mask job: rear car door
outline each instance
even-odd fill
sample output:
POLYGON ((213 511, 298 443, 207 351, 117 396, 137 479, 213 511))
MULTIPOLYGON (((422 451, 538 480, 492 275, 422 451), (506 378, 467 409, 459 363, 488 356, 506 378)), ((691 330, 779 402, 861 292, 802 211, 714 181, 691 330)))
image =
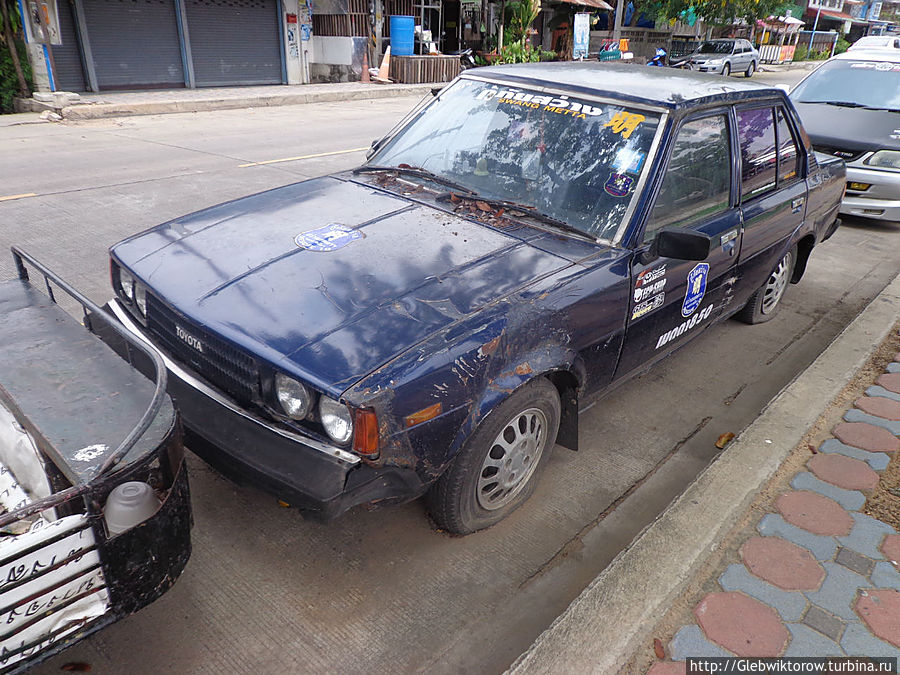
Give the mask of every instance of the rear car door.
POLYGON ((734 297, 734 309, 739 308, 754 291, 762 285, 786 251, 793 235, 805 218, 807 187, 798 150, 797 131, 781 105, 767 104, 736 109, 736 117, 741 159, 741 208, 743 219, 743 240, 737 267, 740 283, 734 297))
POLYGON ((631 293, 625 340, 616 374, 617 378, 651 363, 697 334, 718 314, 740 250, 740 211, 732 194, 734 165, 731 140, 732 132, 728 111, 722 109, 683 121, 676 132, 660 187, 645 225, 642 244, 636 248, 631 263, 631 293), (662 227, 688 228, 707 235, 713 240, 710 254, 705 261, 689 261, 663 257, 649 260, 648 255, 654 237, 662 227))

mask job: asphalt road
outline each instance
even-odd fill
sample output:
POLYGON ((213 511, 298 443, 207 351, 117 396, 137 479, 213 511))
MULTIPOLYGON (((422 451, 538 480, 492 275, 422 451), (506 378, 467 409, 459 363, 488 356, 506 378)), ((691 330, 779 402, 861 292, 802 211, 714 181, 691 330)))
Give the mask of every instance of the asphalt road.
MULTIPOLYGON (((433 530, 420 501, 387 510, 356 509, 330 525, 311 523, 265 494, 227 482, 194 456, 189 457, 196 525, 192 560, 175 588, 153 605, 86 640, 35 671, 47 674, 74 660, 90 663, 94 673, 499 672, 512 662, 610 560, 716 456, 715 441, 721 432, 738 432, 839 333, 900 270, 900 224, 850 221, 814 253, 803 282, 789 289, 779 316, 755 328, 729 321, 710 330, 644 376, 626 384, 582 416, 580 452, 557 447, 534 497, 508 520, 484 532, 458 539, 433 530)), ((93 121, 76 124, 0 124, 0 245, 21 244, 101 303, 109 297, 106 247, 124 237, 166 219, 218 202, 358 164, 371 140, 388 129, 416 101, 385 100, 93 121)), ((0 256, 0 279, 13 276, 11 258, 0 256)))

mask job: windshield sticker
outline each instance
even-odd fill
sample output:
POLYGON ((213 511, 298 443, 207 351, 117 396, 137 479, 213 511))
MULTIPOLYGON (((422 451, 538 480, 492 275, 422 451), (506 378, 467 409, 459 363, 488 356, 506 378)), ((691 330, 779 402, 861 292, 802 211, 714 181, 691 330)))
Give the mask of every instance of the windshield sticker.
POLYGON ((633 320, 641 317, 661 307, 664 303, 665 297, 665 293, 661 293, 639 304, 635 305, 631 318, 633 320))
POLYGON ((713 305, 709 304, 701 311, 675 328, 663 334, 659 338, 655 348, 658 349, 664 345, 700 324, 710 316, 713 309, 713 305))
POLYGON ((705 263, 699 263, 692 269, 687 278, 687 286, 686 293, 681 312, 683 317, 689 317, 697 310, 704 296, 707 284, 707 280, 709 269, 709 264, 705 263))
POLYGON ((623 147, 618 152, 611 166, 619 173, 630 173, 639 174, 647 154, 627 147, 623 147))
POLYGON ((653 283, 639 287, 634 290, 634 302, 640 302, 662 291, 666 287, 667 280, 664 278, 653 283))
POLYGON ((604 190, 609 194, 616 197, 624 197, 628 195, 634 185, 635 179, 624 174, 616 173, 611 173, 604 186, 604 190))
POLYGON ((856 62, 850 64, 849 68, 869 69, 873 69, 875 66, 875 64, 870 62, 856 62))
POLYGON ((364 237, 363 232, 338 224, 331 224, 324 227, 304 232, 294 238, 295 243, 299 248, 320 252, 330 252, 342 248, 353 241, 364 237))
POLYGON ((665 264, 658 267, 650 269, 646 269, 639 273, 634 287, 638 287, 649 284, 665 276, 666 272, 666 266, 665 264))
POLYGON ((614 134, 621 134, 623 139, 628 139, 631 135, 646 118, 642 115, 624 111, 620 111, 607 122, 603 127, 611 127, 614 134))
POLYGON ((890 71, 895 68, 895 64, 884 62, 876 63, 875 68, 878 71, 890 71))
POLYGON ((526 93, 521 91, 495 88, 485 88, 474 98, 478 100, 491 100, 496 98, 498 103, 528 107, 571 116, 581 119, 585 119, 589 116, 599 116, 604 112, 601 107, 571 100, 565 94, 559 97, 526 93))

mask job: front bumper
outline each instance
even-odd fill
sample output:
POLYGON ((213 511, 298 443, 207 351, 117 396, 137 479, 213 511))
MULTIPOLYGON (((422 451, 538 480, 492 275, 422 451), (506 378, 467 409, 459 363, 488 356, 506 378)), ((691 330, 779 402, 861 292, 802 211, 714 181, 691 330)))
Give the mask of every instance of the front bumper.
POLYGON ((847 169, 847 183, 855 182, 869 184, 871 187, 864 191, 856 191, 848 189, 840 209, 840 213, 869 218, 883 220, 900 221, 900 173, 896 172, 875 170, 848 164, 847 169))
POLYGON ((400 501, 413 498, 424 492, 425 487, 414 470, 391 467, 379 468, 363 463, 359 457, 342 449, 285 429, 242 408, 228 397, 197 377, 156 347, 116 299, 109 302, 109 309, 127 329, 160 351, 169 373, 168 392, 180 410, 186 431, 186 445, 208 463, 238 483, 254 485, 289 504, 311 512, 324 520, 330 520, 358 504, 383 500, 400 501))
POLYGON ((721 74, 724 69, 724 63, 716 65, 700 64, 691 63, 690 68, 692 71, 708 73, 712 73, 721 74))

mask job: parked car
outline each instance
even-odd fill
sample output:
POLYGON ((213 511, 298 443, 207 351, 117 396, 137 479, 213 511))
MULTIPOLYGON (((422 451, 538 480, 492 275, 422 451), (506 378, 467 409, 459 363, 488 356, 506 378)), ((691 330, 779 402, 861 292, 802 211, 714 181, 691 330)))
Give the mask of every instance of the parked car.
POLYGON ((863 49, 881 48, 896 49, 900 50, 900 36, 892 35, 883 35, 881 36, 865 36, 860 38, 849 47, 848 51, 863 49))
POLYGON ((126 327, 161 350, 171 373, 169 390, 183 412, 190 448, 233 477, 260 485, 287 502, 331 518, 360 503, 390 504, 424 495, 439 528, 467 534, 496 523, 528 499, 555 443, 577 449, 579 409, 730 315, 754 324, 773 317, 789 282, 799 282, 813 248, 832 234, 845 179, 841 159, 814 156, 792 105, 782 91, 748 83, 729 85, 693 73, 592 62, 488 67, 467 71, 375 144, 367 163, 355 170, 292 184, 185 216, 131 237, 111 248, 112 310, 126 327))
POLYGON ((847 190, 841 208, 841 213, 882 220, 900 221, 900 52, 879 49, 848 52, 834 57, 812 72, 796 86, 790 95, 801 116, 816 150, 844 159, 847 164, 847 190))
POLYGON ((701 72, 718 73, 727 76, 733 73, 743 72, 746 78, 750 78, 758 68, 759 60, 759 53, 747 39, 741 39, 728 38, 705 41, 700 45, 696 51, 689 55, 688 62, 690 69, 701 72))
POLYGON ((0 604, 3 608, 0 635, 0 673, 22 672, 98 630, 148 605, 175 584, 190 555, 191 509, 179 418, 166 391, 166 369, 158 355, 44 266, 17 249, 13 251, 20 278, 0 283, 0 524, 0 604), (114 337, 136 354, 143 350, 155 380, 151 382, 115 354, 86 328, 114 337), (55 303, 67 294, 84 308, 84 327, 55 303), (31 284, 28 274, 36 275, 40 282, 31 284))

